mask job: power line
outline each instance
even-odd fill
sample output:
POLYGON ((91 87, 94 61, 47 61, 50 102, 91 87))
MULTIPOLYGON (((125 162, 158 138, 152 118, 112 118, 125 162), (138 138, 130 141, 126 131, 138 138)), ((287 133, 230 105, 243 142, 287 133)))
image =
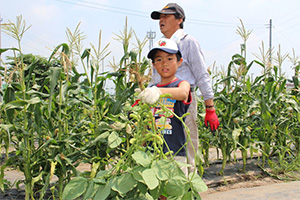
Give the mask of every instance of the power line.
POLYGON ((299 46, 292 41, 280 31, 275 27, 273 28, 280 34, 288 41, 293 45, 294 45, 299 48, 300 48, 300 46, 299 46))
MULTIPOLYGON (((112 12, 120 14, 125 14, 129 15, 143 17, 147 17, 147 18, 150 16, 135 14, 128 12, 121 11, 117 11, 109 9, 102 8, 96 7, 91 6, 79 3, 70 2, 62 0, 55 0, 57 1, 70 4, 84 7, 96 9, 101 10, 112 12)), ((97 5, 98 4, 94 3, 88 2, 91 4, 97 5)), ((120 8, 119 8, 120 10, 122 9, 120 8)), ((117 8, 116 6, 115 8, 117 8)), ((125 10, 124 8, 123 10, 125 10)))
POLYGON ((91 4, 98 5, 106 7, 120 10, 124 10, 132 12, 134 12, 142 14, 147 14, 148 16, 148 13, 140 11, 129 9, 127 9, 123 7, 121 8, 122 7, 111 6, 107 5, 94 2, 84 0, 83 2, 91 4))
MULTIPOLYGON (((98 10, 102 10, 119 14, 124 14, 128 15, 141 17, 145 18, 149 18, 150 16, 150 14, 146 12, 139 11, 131 9, 127 9, 123 7, 110 6, 108 5, 97 3, 89 1, 79 1, 82 3, 69 2, 71 1, 63 0, 56 0, 56 1, 74 5, 79 6, 90 8, 98 10), (106 8, 102 8, 98 6, 108 7, 106 8), (85 3, 89 4, 91 5, 86 5, 85 3), (124 10, 127 11, 129 12, 124 12, 124 10), (106 9, 109 8, 111 9, 106 9)), ((208 26, 228 27, 236 27, 236 23, 223 22, 211 21, 205 20, 191 19, 187 19, 186 23, 190 24, 194 24, 208 26)), ((248 25, 261 26, 263 25, 257 24, 245 24, 248 25)))

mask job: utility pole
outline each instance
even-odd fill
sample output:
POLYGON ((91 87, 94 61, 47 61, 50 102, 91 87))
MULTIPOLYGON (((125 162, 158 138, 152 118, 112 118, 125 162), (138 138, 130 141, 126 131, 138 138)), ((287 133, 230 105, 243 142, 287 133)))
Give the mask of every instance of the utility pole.
POLYGON ((151 28, 150 31, 147 32, 147 37, 149 40, 149 50, 151 50, 153 45, 153 38, 154 40, 156 36, 156 32, 152 31, 151 32, 151 28))
POLYGON ((272 62, 272 19, 270 19, 269 28, 269 61, 271 65, 272 62))
MULTIPOLYGON (((2 22, 3 18, 2 20, 1 15, 0 13, 0 50, 1 48, 1 35, 2 29, 1 31, 2 22)), ((1 51, 0 53, 0 61, 1 59, 1 51)))
MULTIPOLYGON (((0 17, 0 50, 1 48, 1 32, 2 32, 1 28, 2 24, 1 24, 3 19, 1 18, 1 14, 0 17)), ((0 74, 0 90, 2 90, 2 78, 0 74)), ((0 67, 1 65, 2 60, 1 57, 1 51, 0 53, 0 67)), ((2 96, 0 94, 0 102, 4 101, 3 100, 2 96)))

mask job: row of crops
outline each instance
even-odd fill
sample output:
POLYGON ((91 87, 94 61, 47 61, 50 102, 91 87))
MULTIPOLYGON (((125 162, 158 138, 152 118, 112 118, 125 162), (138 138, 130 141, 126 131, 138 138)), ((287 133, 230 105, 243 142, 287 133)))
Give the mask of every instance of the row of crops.
MULTIPOLYGON (((3 192, 12 186, 5 178, 5 168, 16 167, 24 174, 25 179, 14 184, 17 186, 22 182, 25 186, 26 199, 77 199, 156 199, 161 195, 168 196, 168 199, 201 199, 198 194, 208 189, 201 178, 205 166, 209 166, 209 147, 221 149, 223 161, 222 176, 227 162, 234 161, 232 154, 238 150, 242 153, 245 171, 247 164, 248 152, 260 154, 262 167, 267 165, 275 169, 282 169, 282 165, 299 168, 300 135, 299 86, 298 74, 300 66, 299 61, 294 62, 295 74, 292 87, 287 89, 287 80, 278 73, 280 66, 270 65, 261 61, 246 62, 245 50, 233 56, 225 74, 215 73, 214 77, 215 102, 221 126, 218 131, 211 133, 203 124, 204 109, 202 100, 199 98, 199 116, 200 146, 197 165, 199 173, 192 172, 187 178, 181 171, 179 164, 173 160, 171 155, 162 154, 163 140, 159 134, 146 128, 153 126, 153 116, 148 104, 131 107, 135 99, 134 88, 144 88, 148 82, 151 73, 149 61, 142 57, 142 51, 147 41, 138 39, 126 23, 123 31, 116 37, 121 41, 124 55, 117 63, 110 63, 114 71, 101 73, 103 59, 109 55, 109 45, 101 46, 101 31, 99 35, 99 46, 83 47, 84 36, 78 25, 74 31, 67 29, 68 42, 58 45, 48 59, 22 52, 21 39, 27 28, 21 17, 17 17, 17 24, 12 23, 4 28, 5 33, 18 40, 19 47, 0 49, 2 56, 11 51, 16 56, 7 58, 7 62, 1 62, 0 70, 2 81, 5 85, 0 92, 4 99, 0 104, 0 136, 3 155, 0 178, 0 187, 3 192), (251 79, 247 74, 253 65, 259 65, 266 71, 260 76, 251 79), (82 162, 91 165, 90 171, 81 172, 76 169, 82 162), (110 94, 104 89, 108 81, 114 84, 114 93, 110 94), (154 145, 150 152, 143 144, 150 141, 154 145), (130 51, 129 44, 136 39, 136 48, 130 51), (84 69, 84 73, 78 73, 78 65, 84 69), (55 175, 57 181, 52 181, 55 175)), ((156 130, 154 126, 151 130, 156 130)))

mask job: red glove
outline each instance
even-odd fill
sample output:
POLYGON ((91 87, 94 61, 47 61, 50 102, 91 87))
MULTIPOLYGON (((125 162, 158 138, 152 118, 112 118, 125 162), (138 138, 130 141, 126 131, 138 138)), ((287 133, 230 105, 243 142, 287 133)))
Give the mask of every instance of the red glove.
POLYGON ((215 109, 211 110, 206 109, 205 122, 205 126, 208 127, 208 123, 209 123, 211 130, 212 131, 216 131, 218 129, 219 125, 219 121, 215 111, 215 109))

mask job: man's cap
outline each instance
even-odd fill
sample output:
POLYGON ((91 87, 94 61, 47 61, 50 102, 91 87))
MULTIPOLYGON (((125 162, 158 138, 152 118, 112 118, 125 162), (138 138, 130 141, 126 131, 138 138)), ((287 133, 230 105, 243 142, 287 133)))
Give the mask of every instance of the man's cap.
POLYGON ((149 52, 147 56, 149 58, 153 60, 154 55, 156 51, 157 50, 161 50, 168 53, 173 54, 178 54, 181 58, 182 56, 182 55, 179 49, 177 44, 174 40, 165 38, 161 38, 160 40, 156 41, 153 45, 153 47, 149 52))
POLYGON ((159 19, 160 18, 160 14, 179 14, 181 19, 182 18, 184 22, 185 20, 185 16, 184 11, 178 4, 174 3, 170 3, 166 5, 162 10, 158 11, 153 11, 151 14, 151 18, 155 20, 159 19))

